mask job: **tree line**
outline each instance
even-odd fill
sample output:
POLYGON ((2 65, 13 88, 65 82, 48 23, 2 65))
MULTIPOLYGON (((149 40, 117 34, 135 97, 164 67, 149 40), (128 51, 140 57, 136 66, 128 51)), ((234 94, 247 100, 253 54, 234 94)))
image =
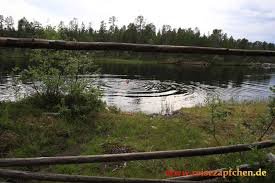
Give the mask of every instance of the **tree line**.
POLYGON ((152 23, 148 23, 143 16, 139 16, 132 22, 127 25, 124 25, 120 27, 117 24, 117 18, 114 16, 110 17, 108 22, 101 21, 99 30, 95 30, 90 22, 87 27, 83 22, 80 23, 77 18, 74 18, 66 25, 64 21, 60 21, 59 26, 48 25, 44 26, 39 21, 29 21, 24 17, 19 20, 16 26, 12 16, 5 17, 0 14, 0 36, 13 37, 27 37, 49 39, 57 39, 73 41, 99 41, 106 42, 104 41, 120 42, 133 43, 156 44, 182 45, 193 46, 222 47, 228 48, 251 49, 264 49, 275 50, 275 44, 260 41, 250 42, 247 38, 239 39, 235 39, 222 31, 221 29, 214 29, 211 34, 204 34, 200 32, 199 28, 173 28, 169 25, 164 25, 159 29, 152 23))

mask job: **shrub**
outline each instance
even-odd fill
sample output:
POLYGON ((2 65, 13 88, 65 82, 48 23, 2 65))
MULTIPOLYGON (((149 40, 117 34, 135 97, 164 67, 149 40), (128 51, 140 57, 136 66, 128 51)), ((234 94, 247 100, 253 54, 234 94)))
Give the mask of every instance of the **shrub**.
POLYGON ((224 107, 224 103, 219 97, 215 96, 214 97, 208 98, 206 99, 206 103, 209 107, 210 121, 210 131, 213 136, 213 137, 218 145, 220 145, 220 142, 218 141, 216 132, 217 130, 217 123, 221 121, 225 121, 226 117, 231 113, 225 109, 227 108, 224 107))
POLYGON ((81 77, 85 74, 90 74, 97 71, 93 62, 90 58, 88 52, 46 50, 34 50, 31 55, 31 65, 21 73, 21 80, 24 82, 29 82, 34 90, 34 94, 30 99, 31 102, 40 108, 42 108, 52 112, 60 112, 61 114, 65 114, 70 117, 74 117, 85 114, 90 111, 98 111, 103 105, 100 99, 100 93, 98 89, 90 84, 90 80, 81 77))

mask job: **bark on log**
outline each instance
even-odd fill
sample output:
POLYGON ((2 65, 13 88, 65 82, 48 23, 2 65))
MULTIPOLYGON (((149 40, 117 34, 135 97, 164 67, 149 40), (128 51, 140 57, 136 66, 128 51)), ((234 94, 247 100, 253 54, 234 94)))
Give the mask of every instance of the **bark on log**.
POLYGON ((155 179, 150 179, 130 178, 126 178, 106 177, 89 176, 73 175, 56 174, 44 173, 38 173, 22 171, 4 169, 0 169, 0 177, 6 178, 10 178, 28 180, 50 181, 73 182, 83 182, 104 183, 191 183, 202 182, 200 181, 183 181, 175 180, 155 179))
POLYGON ((70 50, 119 50, 124 51, 147 52, 152 52, 175 53, 187 53, 206 54, 229 55, 252 56, 275 56, 275 51, 269 50, 253 50, 237 49, 221 48, 207 47, 185 46, 159 45, 141 44, 124 43, 108 42, 80 42, 57 40, 36 39, 32 38, 18 38, 0 37, 0 47, 24 48, 39 49, 47 49, 70 50))
POLYGON ((275 143, 271 141, 261 141, 263 142, 258 142, 250 144, 240 144, 234 145, 213 147, 192 149, 178 150, 165 151, 145 152, 131 153, 113 154, 97 155, 75 156, 48 157, 24 158, 14 158, 0 159, 0 167, 17 166, 42 165, 63 164, 74 164, 89 163, 108 162, 127 161, 138 160, 161 159, 181 157, 206 156, 204 155, 224 154, 244 151, 248 151, 256 148, 258 149, 271 147, 275 145, 275 143))

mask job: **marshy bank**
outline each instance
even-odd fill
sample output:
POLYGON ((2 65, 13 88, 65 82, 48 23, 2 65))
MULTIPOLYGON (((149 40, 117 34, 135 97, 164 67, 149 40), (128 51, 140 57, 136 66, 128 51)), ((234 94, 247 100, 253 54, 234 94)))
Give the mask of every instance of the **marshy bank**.
MULTIPOLYGON (((213 107, 211 103, 206 106, 200 106, 189 108, 183 108, 173 115, 168 116, 158 115, 147 115, 143 113, 136 113, 122 112, 115 108, 111 107, 103 109, 99 112, 90 112, 86 114, 85 118, 69 120, 59 115, 53 115, 42 109, 35 107, 26 100, 18 102, 1 102, 0 109, 1 132, 0 137, 1 157, 25 157, 71 155, 83 155, 104 154, 151 151, 184 149, 254 142, 262 135, 271 119, 267 101, 249 102, 222 102, 213 107)), ((46 167, 47 171, 52 172, 72 174, 129 177, 166 178, 164 170, 209 170, 224 167, 234 167, 241 164, 261 161, 267 153, 274 151, 274 147, 262 150, 255 150, 248 152, 226 154, 201 157, 167 159, 163 160, 135 161, 116 163, 102 163, 78 165, 59 165, 46 167)), ((268 177, 255 179, 259 181, 272 180, 275 170, 267 165, 268 177)), ((263 139, 271 139, 274 128, 274 124, 265 135, 263 139)), ((247 180, 241 176, 240 181, 247 180)), ((38 167, 27 170, 41 169, 38 167)))

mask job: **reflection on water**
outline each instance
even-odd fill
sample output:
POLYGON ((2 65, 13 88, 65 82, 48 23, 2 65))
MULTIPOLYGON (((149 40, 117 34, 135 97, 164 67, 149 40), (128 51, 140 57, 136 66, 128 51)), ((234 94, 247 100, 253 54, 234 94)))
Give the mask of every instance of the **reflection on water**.
MULTIPOLYGON (((109 105, 114 105, 125 111, 140 111, 148 113, 169 113, 182 107, 190 107, 199 104, 203 104, 206 98, 210 96, 219 96, 225 100, 231 99, 240 100, 251 100, 267 98, 271 94, 269 87, 275 84, 275 70, 252 69, 245 67, 211 67, 207 68, 193 67, 186 67, 171 65, 136 65, 102 64, 101 75, 95 75, 83 76, 91 79, 91 82, 99 86, 102 90, 104 94, 103 99, 109 105)), ((10 77, 1 75, 0 80, 0 100, 14 100, 13 83, 10 77)), ((20 85, 20 94, 31 93, 29 85, 20 85)))

